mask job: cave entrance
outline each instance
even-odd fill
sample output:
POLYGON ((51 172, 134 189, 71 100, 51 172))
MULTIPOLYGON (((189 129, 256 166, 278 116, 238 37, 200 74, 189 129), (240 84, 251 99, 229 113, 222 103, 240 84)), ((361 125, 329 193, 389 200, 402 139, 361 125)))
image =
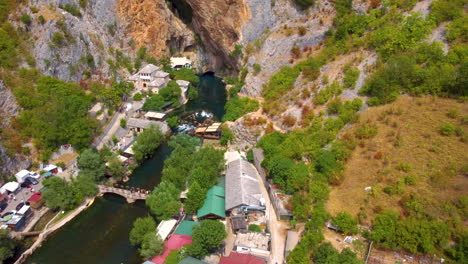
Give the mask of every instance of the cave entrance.
POLYGON ((192 22, 193 12, 191 6, 185 1, 187 0, 171 0, 167 1, 170 3, 170 8, 174 14, 180 18, 185 24, 189 24, 192 22))

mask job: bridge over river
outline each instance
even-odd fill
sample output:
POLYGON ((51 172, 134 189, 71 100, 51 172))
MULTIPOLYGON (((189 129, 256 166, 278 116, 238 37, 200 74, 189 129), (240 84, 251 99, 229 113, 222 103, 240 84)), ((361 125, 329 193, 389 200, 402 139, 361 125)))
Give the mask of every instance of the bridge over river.
POLYGON ((103 185, 98 185, 98 188, 100 195, 104 195, 106 193, 111 193, 116 194, 125 198, 127 198, 126 199, 128 203, 132 203, 136 201, 137 200, 146 200, 149 194, 145 191, 141 192, 138 191, 125 189, 121 188, 111 187, 103 185))

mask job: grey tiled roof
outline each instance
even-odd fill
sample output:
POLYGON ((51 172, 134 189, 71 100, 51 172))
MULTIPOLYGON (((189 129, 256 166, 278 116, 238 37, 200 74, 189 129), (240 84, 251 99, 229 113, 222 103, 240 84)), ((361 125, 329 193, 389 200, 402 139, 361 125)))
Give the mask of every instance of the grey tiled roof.
POLYGON ((226 210, 230 210, 236 207, 244 205, 261 206, 260 199, 262 197, 259 185, 256 168, 250 163, 242 159, 238 159, 227 164, 226 181, 226 200, 225 204, 226 210))
POLYGON ((160 69, 159 67, 152 64, 149 64, 145 66, 138 72, 141 73, 150 74, 160 69))

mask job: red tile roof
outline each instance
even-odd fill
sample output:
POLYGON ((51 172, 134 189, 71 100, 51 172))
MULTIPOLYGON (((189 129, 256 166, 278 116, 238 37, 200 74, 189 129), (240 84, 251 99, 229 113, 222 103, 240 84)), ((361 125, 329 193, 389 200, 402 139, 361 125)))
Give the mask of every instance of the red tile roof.
POLYGON ((253 256, 248 254, 244 254, 235 252, 231 252, 229 256, 227 257, 222 257, 219 264, 266 264, 266 262, 264 259, 253 256))
POLYGON ((34 193, 28 200, 28 202, 37 202, 41 200, 41 193, 34 193))
POLYGON ((165 261, 171 250, 177 250, 184 246, 184 245, 191 244, 192 242, 192 237, 188 235, 173 234, 165 243, 165 250, 163 254, 159 256, 154 257, 151 261, 157 264, 163 264, 165 261))

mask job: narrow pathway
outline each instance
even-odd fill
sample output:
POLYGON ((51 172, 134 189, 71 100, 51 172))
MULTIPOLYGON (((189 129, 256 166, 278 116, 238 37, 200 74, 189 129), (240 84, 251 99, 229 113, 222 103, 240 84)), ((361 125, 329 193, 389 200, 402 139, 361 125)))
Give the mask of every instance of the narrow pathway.
POLYGON ((271 235, 271 245, 270 264, 282 264, 284 256, 284 250, 287 232, 287 225, 285 222, 278 220, 278 218, 272 204, 267 190, 263 181, 263 179, 257 171, 257 177, 260 183, 260 187, 262 194, 265 199, 266 205, 266 213, 269 224, 271 235))

